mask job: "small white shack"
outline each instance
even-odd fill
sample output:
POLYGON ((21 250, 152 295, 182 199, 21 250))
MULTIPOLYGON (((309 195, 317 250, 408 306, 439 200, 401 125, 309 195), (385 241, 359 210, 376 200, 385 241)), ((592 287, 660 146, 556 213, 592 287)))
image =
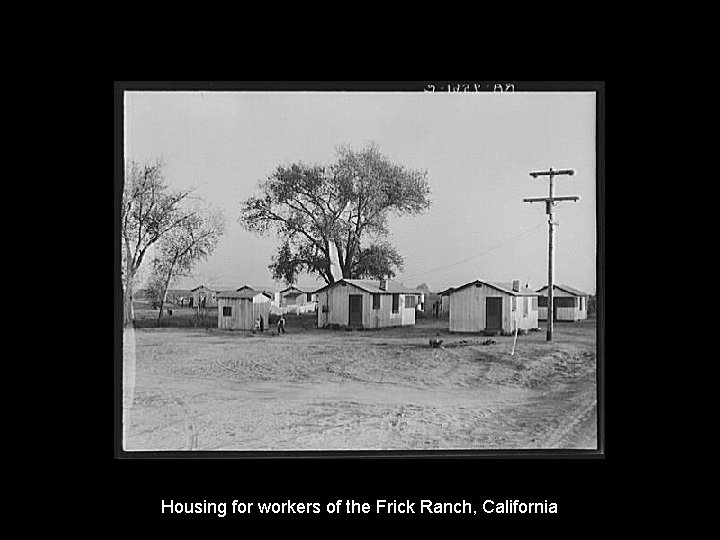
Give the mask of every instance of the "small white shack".
POLYGON ((268 329, 271 298, 270 294, 247 289, 242 291, 222 291, 217 293, 218 311, 218 328, 225 329, 253 330, 257 317, 262 317, 264 330, 268 329))
POLYGON ((284 308, 283 312, 290 312, 298 314, 314 311, 317 305, 317 292, 292 286, 280 291, 280 308, 284 308))
POLYGON ((415 310, 422 293, 389 280, 374 281, 353 279, 342 279, 317 290, 318 303, 317 326, 322 329, 327 323, 366 329, 411 325, 415 325, 415 310))
POLYGON ((483 281, 479 279, 461 286, 453 288, 450 293, 449 331, 454 332, 486 332, 511 333, 518 329, 538 328, 538 293, 525 286, 521 286, 519 279, 509 283, 483 281))
POLYGON ((273 287, 261 286, 253 286, 246 284, 234 290, 238 292, 245 290, 250 290, 264 293, 271 298, 271 308, 275 308, 279 307, 280 303, 280 293, 277 289, 273 287))
MULTIPOLYGON (((587 319, 587 306, 588 294, 572 287, 565 285, 553 285, 553 306, 554 316, 553 320, 558 321, 576 321, 587 319)), ((548 292, 547 285, 536 291, 540 294, 539 299, 539 320, 547 320, 548 292)))

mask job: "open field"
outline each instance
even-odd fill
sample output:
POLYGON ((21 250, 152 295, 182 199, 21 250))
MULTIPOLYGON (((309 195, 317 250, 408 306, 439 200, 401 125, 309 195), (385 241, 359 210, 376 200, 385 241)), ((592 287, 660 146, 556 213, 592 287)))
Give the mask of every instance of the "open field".
POLYGON ((313 317, 288 318, 288 335, 196 328, 138 328, 126 334, 127 352, 124 360, 126 401, 125 450, 371 450, 596 448, 596 366, 595 321, 555 324, 555 342, 546 344, 544 331, 518 337, 514 356, 510 355, 513 337, 495 336, 496 345, 481 345, 486 336, 449 334, 446 320, 423 319, 414 327, 352 332, 313 329, 313 317), (430 348, 427 340, 438 335, 444 342, 442 349, 430 348))

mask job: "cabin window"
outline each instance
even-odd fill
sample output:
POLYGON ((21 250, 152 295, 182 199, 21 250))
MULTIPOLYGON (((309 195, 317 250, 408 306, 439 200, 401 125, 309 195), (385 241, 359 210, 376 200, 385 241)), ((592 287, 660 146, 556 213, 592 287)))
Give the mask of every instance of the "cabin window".
POLYGON ((399 299, 400 295, 398 294, 393 294, 392 297, 392 312, 395 313, 399 312, 399 299))
POLYGON ((223 306, 222 311, 223 316, 227 317, 231 317, 232 315, 232 306, 223 306))
POLYGON ((405 298, 405 308, 413 308, 416 306, 417 302, 416 303, 417 297, 413 295, 406 295, 405 298))
POLYGON ((311 302, 312 300, 312 293, 306 293, 306 300, 307 302, 311 302))
POLYGON ((547 307, 548 303, 548 297, 546 296, 542 296, 538 298, 538 305, 541 307, 547 307))
POLYGON ((558 308, 573 308, 577 307, 576 298, 572 297, 555 297, 554 300, 554 305, 558 308))
POLYGON ((380 299, 381 295, 375 292, 372 296, 373 305, 372 303, 372 309, 380 309, 380 299))

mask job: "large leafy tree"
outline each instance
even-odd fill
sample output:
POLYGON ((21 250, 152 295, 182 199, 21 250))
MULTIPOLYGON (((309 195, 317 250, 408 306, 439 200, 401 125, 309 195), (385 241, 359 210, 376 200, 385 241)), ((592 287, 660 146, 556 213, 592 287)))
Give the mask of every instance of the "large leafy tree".
POLYGON ((386 238, 389 234, 388 219, 390 215, 412 215, 424 212, 430 205, 430 191, 426 171, 414 170, 392 162, 372 143, 359 151, 344 145, 338 148, 336 160, 327 166, 298 163, 278 166, 272 175, 260 184, 260 194, 243 201, 239 221, 246 229, 261 234, 274 232, 282 241, 270 266, 275 278, 293 284, 300 273, 315 274, 328 283, 335 282, 331 269, 331 242, 337 247, 339 265, 344 278, 393 277, 403 268, 403 258, 386 238))

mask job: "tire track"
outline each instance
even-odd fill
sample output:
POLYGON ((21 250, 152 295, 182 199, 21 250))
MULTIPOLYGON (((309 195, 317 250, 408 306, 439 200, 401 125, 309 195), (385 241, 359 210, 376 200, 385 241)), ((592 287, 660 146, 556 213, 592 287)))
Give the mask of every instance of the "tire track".
POLYGON ((183 400, 179 397, 175 397, 174 400, 179 406, 183 414, 183 419, 186 432, 186 450, 193 450, 197 449, 198 439, 198 433, 194 424, 191 416, 183 400))
POLYGON ((590 413, 594 411, 597 405, 594 388, 589 394, 583 398, 579 407, 569 414, 565 416, 558 427, 551 431, 547 437, 542 441, 541 446, 547 448, 566 448, 561 444, 574 436, 581 423, 585 421, 590 413))

